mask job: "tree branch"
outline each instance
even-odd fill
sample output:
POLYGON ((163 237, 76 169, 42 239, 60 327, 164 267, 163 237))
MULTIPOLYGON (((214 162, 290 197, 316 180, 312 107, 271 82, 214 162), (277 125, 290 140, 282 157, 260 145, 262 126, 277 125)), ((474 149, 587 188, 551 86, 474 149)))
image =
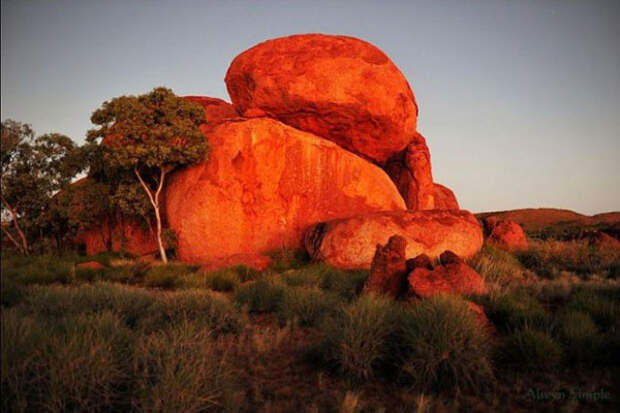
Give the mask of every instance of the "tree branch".
POLYGON ((137 167, 134 167, 134 172, 143 188, 146 192, 153 207, 157 208, 155 201, 152 196, 151 191, 147 184, 146 184, 142 178, 140 173, 137 167))
POLYGON ((3 224, 2 229, 2 230, 8 238, 15 246, 20 252, 23 252, 22 247, 12 235, 5 227, 3 224))
POLYGON ((18 217, 16 212, 12 206, 8 202, 4 197, 4 196, 0 194, 1 201, 9 211, 10 213, 16 229, 22 241, 22 248, 19 249, 26 255, 28 251, 28 245, 27 240, 24 233, 19 225, 18 221, 18 217))

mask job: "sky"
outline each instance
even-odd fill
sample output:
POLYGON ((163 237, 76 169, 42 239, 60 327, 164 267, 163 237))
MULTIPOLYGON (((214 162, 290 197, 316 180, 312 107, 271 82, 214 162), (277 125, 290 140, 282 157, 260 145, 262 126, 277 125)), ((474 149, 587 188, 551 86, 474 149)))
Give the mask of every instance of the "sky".
POLYGON ((163 84, 179 95, 206 95, 229 100, 223 77, 233 57, 261 41, 290 34, 315 32, 356 36, 381 48, 401 70, 410 83, 419 107, 418 129, 426 138, 431 152, 434 180, 453 189, 462 207, 475 212, 533 207, 565 208, 588 214, 620 209, 620 1, 587 0, 357 1, 336 0, 292 1, 119 1, 1 0, 1 117, 30 123, 38 134, 58 131, 82 143, 90 125, 90 114, 106 100, 125 94, 141 94, 163 84))

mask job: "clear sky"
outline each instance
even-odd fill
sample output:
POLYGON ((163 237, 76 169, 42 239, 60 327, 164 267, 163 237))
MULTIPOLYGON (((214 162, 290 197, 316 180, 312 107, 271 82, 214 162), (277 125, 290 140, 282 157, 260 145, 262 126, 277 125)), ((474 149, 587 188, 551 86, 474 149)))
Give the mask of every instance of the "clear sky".
POLYGON ((61 132, 81 143, 90 124, 90 114, 105 100, 123 94, 139 94, 163 84, 179 94, 206 95, 228 99, 223 76, 235 55, 263 40, 290 34, 313 32, 350 35, 371 42, 387 53, 409 80, 420 107, 419 131, 426 136, 431 152, 435 181, 453 188, 463 208, 478 211, 534 207, 559 207, 589 214, 620 209, 620 0, 592 0, 352 1, 116 1, 2 0, 1 37, 1 117, 31 123, 37 133, 61 132))

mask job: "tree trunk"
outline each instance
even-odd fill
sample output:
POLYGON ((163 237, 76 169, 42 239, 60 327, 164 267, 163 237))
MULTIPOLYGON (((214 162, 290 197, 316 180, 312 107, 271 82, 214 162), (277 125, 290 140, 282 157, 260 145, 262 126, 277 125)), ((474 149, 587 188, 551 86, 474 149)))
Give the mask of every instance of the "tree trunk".
POLYGON ((16 229, 21 239, 22 246, 21 250, 24 255, 28 255, 29 251, 28 244, 26 237, 20 226, 19 226, 17 214, 16 212, 4 197, 3 195, 1 198, 3 203, 4 203, 6 208, 8 209, 10 213, 16 229))
POLYGON ((24 253, 22 248, 23 248, 19 243, 12 235, 4 226, 2 226, 2 230, 10 241, 14 244, 18 251, 19 251, 22 253, 24 253))
POLYGON ((160 255, 163 262, 167 264, 168 262, 162 240, 162 227, 160 211, 159 198, 167 171, 164 167, 160 167, 160 176, 157 188, 154 195, 146 183, 144 182, 138 169, 134 167, 134 172, 147 194, 155 213, 156 221, 156 236, 160 255))

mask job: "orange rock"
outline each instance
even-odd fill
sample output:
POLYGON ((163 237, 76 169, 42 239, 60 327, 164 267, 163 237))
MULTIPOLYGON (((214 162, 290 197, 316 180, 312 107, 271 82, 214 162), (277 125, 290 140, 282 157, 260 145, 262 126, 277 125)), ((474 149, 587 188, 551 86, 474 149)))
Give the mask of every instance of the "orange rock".
POLYGON ((279 38, 260 43, 237 56, 230 65, 226 77, 227 88, 232 101, 240 113, 256 108, 286 124, 333 141, 348 150, 381 164, 395 154, 404 150, 411 140, 416 130, 417 104, 408 82, 400 71, 383 52, 371 44, 352 37, 317 34, 305 34, 279 38))
POLYGON ((407 269, 405 252, 407 243, 405 239, 399 235, 395 235, 390 238, 385 246, 378 244, 372 262, 369 277, 364 288, 364 292, 371 292, 381 294, 386 294, 396 299, 400 297, 406 290, 406 273, 407 269))
POLYGON ((169 225, 177 234, 177 254, 181 260, 193 262, 209 262, 238 254, 261 254, 271 250, 301 247, 304 233, 309 226, 317 222, 383 210, 405 210, 405 205, 395 186, 380 168, 344 150, 331 142, 268 118, 258 118, 247 120, 221 123, 206 135, 211 148, 207 161, 174 173, 170 178, 166 190, 166 212, 169 225))
POLYGON ((434 208, 434 194, 435 190, 432 177, 430 152, 426 144, 425 138, 420 133, 415 133, 412 141, 405 150, 391 158, 386 164, 384 168, 388 174, 396 184, 407 205, 407 208, 411 210, 425 210, 434 208))
POLYGON ((443 293, 464 295, 469 294, 482 294, 486 292, 486 288, 483 279, 477 272, 467 265, 464 261, 451 251, 446 251, 440 255, 441 264, 429 269, 426 265, 414 268, 408 275, 409 292, 417 297, 424 298, 437 294, 443 293))
POLYGON ((461 210, 430 210, 428 211, 391 211, 372 213, 318 224, 310 228, 306 234, 305 245, 308 252, 313 259, 323 261, 335 267, 349 269, 370 267, 377 244, 384 244, 394 234, 402 236, 407 241, 406 256, 413 257, 423 253, 435 258, 444 251, 449 249, 464 257, 470 257, 480 250, 483 240, 480 224, 471 213, 461 210))
POLYGON ((104 265, 96 261, 87 261, 89 262, 84 262, 76 264, 76 268, 81 269, 90 269, 97 270, 105 268, 104 265))
POLYGON ((458 210, 459 206, 458 202, 452 190, 444 186, 434 182, 434 209, 454 209, 458 210))
POLYGON ((473 313, 477 324, 484 330, 489 334, 493 334, 494 330, 493 326, 490 321, 489 321, 483 308, 479 305, 470 301, 466 301, 466 303, 470 309, 473 313))
POLYGON ((494 217, 489 217, 484 220, 485 231, 488 235, 487 241, 492 245, 498 248, 508 251, 522 251, 528 249, 528 244, 526 236, 520 225, 513 221, 507 220, 501 220, 494 217))
POLYGON ((208 126, 213 126, 227 120, 241 117, 233 105, 220 99, 204 96, 184 96, 183 99, 200 104, 205 109, 205 118, 208 126))

